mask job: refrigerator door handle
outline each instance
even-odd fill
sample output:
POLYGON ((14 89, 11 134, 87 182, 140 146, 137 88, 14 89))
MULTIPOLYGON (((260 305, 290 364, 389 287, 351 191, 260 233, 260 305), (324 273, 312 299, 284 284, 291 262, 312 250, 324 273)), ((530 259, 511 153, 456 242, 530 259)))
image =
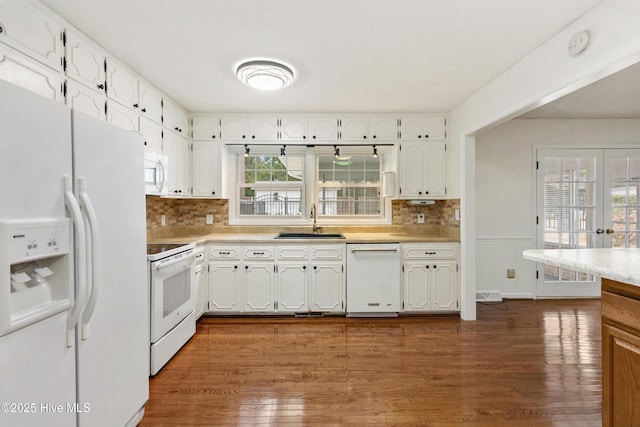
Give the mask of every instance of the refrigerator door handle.
POLYGON ((76 246, 74 251, 75 255, 77 269, 76 278, 77 287, 73 305, 69 311, 67 322, 67 347, 73 346, 75 339, 75 328, 80 318, 82 306, 85 298, 86 278, 86 240, 84 223, 78 202, 73 193, 72 180, 71 176, 65 175, 63 179, 65 204, 73 220, 76 236, 76 246))
POLYGON ((82 340, 86 340, 89 336, 89 322, 93 314, 97 300, 100 268, 100 241, 97 217, 90 199, 87 193, 87 188, 86 179, 82 177, 77 180, 79 192, 80 205, 87 219, 88 228, 86 233, 88 240, 87 244, 90 248, 91 257, 87 261, 87 265, 90 265, 90 274, 87 272, 87 288, 89 296, 82 315, 81 332, 81 336, 82 340))

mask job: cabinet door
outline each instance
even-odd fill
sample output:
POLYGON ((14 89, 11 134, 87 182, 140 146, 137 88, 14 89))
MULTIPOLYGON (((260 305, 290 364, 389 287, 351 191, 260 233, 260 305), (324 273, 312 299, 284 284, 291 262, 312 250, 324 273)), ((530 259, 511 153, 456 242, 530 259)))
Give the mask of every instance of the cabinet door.
POLYGON ((445 140, 446 135, 445 128, 445 118, 435 117, 437 118, 425 118, 423 122, 422 136, 427 140, 434 141, 445 140))
POLYGON ((316 141, 336 141, 338 134, 337 126, 338 120, 334 117, 316 117, 308 119, 308 126, 310 139, 316 141))
POLYGON ((101 120, 105 120, 106 114, 106 100, 105 96, 71 80, 67 80, 66 105, 83 113, 101 120))
POLYGON ((383 140, 387 141, 392 140, 397 140, 398 136, 398 119, 395 117, 375 117, 369 119, 369 139, 374 141, 383 140))
POLYGON ((62 71, 62 61, 64 56, 62 39, 63 31, 61 26, 32 2, 22 1, 0 1, 0 42, 4 43, 57 71, 62 71))
POLYGON ((423 122, 423 118, 415 117, 416 118, 410 117, 402 117, 401 120, 401 140, 415 140, 422 139, 424 120, 423 122))
POLYGON ((422 142, 410 142, 406 143, 402 143, 400 148, 399 183, 400 193, 400 197, 404 198, 419 197, 423 197, 423 173, 422 169, 423 165, 424 147, 422 142))
POLYGON ((273 312, 275 309, 274 286, 274 263, 251 263, 244 265, 243 278, 244 300, 244 312, 273 312))
POLYGON ((163 126, 171 131, 187 137, 188 131, 188 114, 180 106, 168 98, 163 98, 163 126))
POLYGON ((162 129, 161 125, 143 117, 139 117, 139 128, 140 134, 144 137, 145 141, 145 152, 154 152, 158 154, 162 153, 162 129))
POLYGON ((603 426, 617 426, 638 425, 630 421, 640 419, 640 389, 638 382, 640 375, 640 335, 630 333, 608 324, 605 318, 603 325, 602 351, 603 419, 603 426))
MULTIPOLYGON (((62 87, 62 79, 59 73, 10 49, 0 45, 0 79, 7 81, 13 84, 57 102, 64 102, 62 87)), ((3 4, 0 1, 0 10, 3 4)))
POLYGON ((277 293, 277 312, 290 313, 306 312, 309 310, 308 295, 309 282, 308 267, 306 263, 279 263, 277 267, 276 281, 277 293))
POLYGON ((430 309, 430 300, 429 283, 431 272, 430 265, 425 262, 417 262, 405 263, 404 267, 403 278, 404 289, 403 308, 404 312, 413 311, 426 311, 430 309))
POLYGON ((220 157, 219 152, 220 148, 217 142, 203 141, 193 141, 192 164, 193 196, 221 197, 220 184, 220 166, 219 161, 220 157))
POLYGON ((344 310, 343 263, 338 264, 314 264, 311 269, 311 311, 332 312, 342 313, 344 310))
POLYGON ((107 66, 107 72, 106 76, 107 84, 107 97, 112 100, 117 102, 130 109, 137 111, 139 106, 138 93, 138 78, 125 67, 113 60, 109 60, 107 66))
POLYGON ((444 196, 446 192, 445 181, 445 144, 441 142, 429 142, 424 144, 423 148, 424 152, 422 157, 423 161, 423 183, 422 187, 423 195, 434 196, 444 196))
POLYGON ((219 118, 215 117, 192 117, 192 136, 193 140, 214 140, 220 138, 220 129, 219 118))
POLYGON ((214 312, 241 312, 240 271, 238 264, 230 263, 209 263, 209 311, 214 312))
POLYGON ((346 141, 365 141, 368 137, 368 121, 366 117, 352 117, 346 116, 340 119, 340 139, 346 141))
POLYGON ((222 117, 220 121, 220 127, 221 139, 233 141, 234 140, 248 140, 248 123, 246 118, 242 117, 222 117))
POLYGON ((88 42, 82 39, 72 31, 67 30, 65 51, 66 55, 66 76, 100 93, 105 94, 106 82, 106 59, 102 52, 95 48, 88 42))
POLYGON ((454 262, 440 262, 436 264, 432 264, 431 299, 431 311, 454 311, 458 310, 458 283, 457 264, 454 262))
POLYGON ((139 128, 137 111, 127 108, 119 103, 107 100, 107 112, 106 117, 107 121, 121 128, 132 131, 138 132, 139 128))
POLYGON ((287 117, 281 118, 280 140, 285 141, 303 141, 307 139, 307 131, 308 133, 307 124, 307 118, 287 117))
POLYGON ((139 97, 140 115, 149 119, 157 123, 162 123, 162 93, 160 92, 143 80, 139 80, 139 97))
POLYGON ((188 167, 187 163, 188 159, 188 144, 186 139, 180 136, 170 132, 165 132, 163 142, 163 152, 168 158, 168 190, 170 194, 179 195, 188 195, 187 186, 188 188, 188 167))
POLYGON ((251 129, 251 140, 270 141, 278 141, 278 119, 274 118, 252 118, 250 123, 251 129))

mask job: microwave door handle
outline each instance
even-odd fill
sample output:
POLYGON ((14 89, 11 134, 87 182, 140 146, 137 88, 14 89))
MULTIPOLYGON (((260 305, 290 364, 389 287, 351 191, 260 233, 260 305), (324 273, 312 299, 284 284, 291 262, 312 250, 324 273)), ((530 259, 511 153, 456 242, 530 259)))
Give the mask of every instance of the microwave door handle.
POLYGON ((99 288, 100 258, 100 238, 97 218, 92 204, 87 192, 86 178, 78 178, 78 184, 81 207, 87 218, 87 237, 90 242, 91 256, 87 261, 90 266, 90 274, 87 274, 87 289, 90 289, 88 299, 82 314, 81 333, 82 340, 86 340, 89 336, 89 323, 94 312, 97 300, 99 288))
POLYGON ((77 200, 73 193, 72 184, 72 178, 66 174, 63 178, 65 204, 70 214, 73 221, 76 235, 75 258, 77 268, 75 277, 77 285, 76 289, 76 293, 73 304, 68 314, 67 321, 67 347, 72 347, 75 340, 75 328, 80 318, 82 306, 85 298, 86 278, 86 240, 84 223, 79 205, 77 200))
POLYGON ((162 163, 159 159, 158 164, 159 168, 157 168, 159 176, 158 185, 158 191, 162 192, 162 190, 165 186, 165 172, 164 167, 162 163))

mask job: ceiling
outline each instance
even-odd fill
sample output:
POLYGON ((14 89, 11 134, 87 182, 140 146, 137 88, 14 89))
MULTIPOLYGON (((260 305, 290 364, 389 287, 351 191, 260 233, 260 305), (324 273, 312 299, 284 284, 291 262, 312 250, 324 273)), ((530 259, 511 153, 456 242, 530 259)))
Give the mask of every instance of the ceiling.
POLYGON ((101 0, 40 0, 46 5, 190 111, 227 112, 448 112, 523 57, 594 7, 602 0, 306 0, 101 0), (235 68, 243 59, 277 59, 291 65, 296 75, 294 83, 280 92, 260 92, 245 86, 235 78, 235 68))

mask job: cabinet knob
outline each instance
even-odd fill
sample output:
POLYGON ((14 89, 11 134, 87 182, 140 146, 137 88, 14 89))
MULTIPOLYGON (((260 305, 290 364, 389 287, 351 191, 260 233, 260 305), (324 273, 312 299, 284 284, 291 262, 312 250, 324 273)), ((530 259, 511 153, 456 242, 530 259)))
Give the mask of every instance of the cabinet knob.
POLYGON ((429 265, 426 265, 426 269, 429 269, 430 268, 429 265))
POLYGON ((238 268, 238 267, 236 264, 234 267, 234 270, 237 270, 238 268))
POLYGON ((178 127, 174 127, 174 130, 179 131, 179 128, 178 127))
POLYGON ((373 135, 373 139, 376 139, 377 137, 377 135, 373 135))
POLYGON ((435 265, 433 265, 433 269, 436 269, 438 267, 435 265))
POLYGON ((303 134, 302 139, 306 139, 306 135, 304 135, 303 134))
POLYGON ((133 103, 133 108, 138 108, 139 105, 136 103, 134 105, 133 103))
POLYGON ((306 265, 302 267, 304 271, 305 270, 307 269, 307 266, 306 265))
POLYGON ((2 26, 0 26, 0 34, 3 33, 4 30, 2 26))
POLYGON ((313 266, 313 269, 316 270, 317 270, 317 266, 313 266))
POLYGON ((421 139, 422 137, 422 135, 418 135, 418 138, 421 139))
POLYGON ((252 135, 251 138, 254 139, 255 139, 255 135, 252 135))
POLYGON ((312 139, 316 139, 316 135, 314 135, 313 134, 312 139))
POLYGON ((216 137, 216 136, 214 133, 212 136, 212 139, 215 139, 216 137))
POLYGON ((242 135, 242 139, 245 139, 246 137, 246 135, 242 135))
POLYGON ((425 195, 429 194, 429 191, 425 191, 425 195))
POLYGON ((425 134, 425 138, 429 138, 429 135, 427 134, 425 134))
POLYGON ((141 110, 143 113, 147 111, 146 108, 142 108, 141 110))
POLYGON ((421 195, 422 195, 422 191, 419 191, 418 194, 421 195))
POLYGON ((214 191, 213 190, 211 194, 214 195, 217 193, 214 191))
POLYGON ((245 265, 245 270, 248 270, 249 268, 249 266, 245 265))
POLYGON ((367 136, 365 135, 364 134, 363 139, 367 139, 367 136))
POLYGON ((102 84, 98 84, 97 87, 102 90, 105 87, 104 84, 100 83, 102 84))

